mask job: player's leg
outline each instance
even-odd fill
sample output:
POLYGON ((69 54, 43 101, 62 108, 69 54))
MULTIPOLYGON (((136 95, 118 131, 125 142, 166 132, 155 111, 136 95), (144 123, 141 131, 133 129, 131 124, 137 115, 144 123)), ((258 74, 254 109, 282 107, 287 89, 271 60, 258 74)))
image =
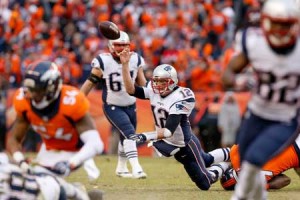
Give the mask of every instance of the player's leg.
MULTIPOLYGON (((260 118, 254 115, 249 112, 247 112, 245 116, 245 120, 243 121, 239 131, 238 138, 239 150, 241 162, 241 169, 239 177, 239 181, 236 185, 234 195, 232 196, 232 200, 245 198, 246 199, 250 198, 249 196, 255 184, 256 179, 256 175, 260 173, 260 167, 257 166, 244 160, 245 154, 249 151, 249 147, 256 139, 260 134, 261 131, 268 125, 267 120, 263 120, 260 118)), ((253 154, 258 154, 259 151, 254 151, 253 154)))
MULTIPOLYGON (((138 156, 137 145, 135 141, 129 139, 125 139, 124 142, 124 150, 132 168, 132 174, 133 178, 142 179, 146 178, 148 176, 147 175, 143 170, 140 164, 139 163, 138 156)), ((134 106, 127 107, 125 111, 129 117, 130 121, 134 128, 135 131, 136 129, 137 120, 136 111, 136 105, 132 105, 134 106)), ((131 134, 130 135, 128 131, 126 134, 126 138, 128 138, 131 134)))
POLYGON ((213 174, 212 174, 207 170, 204 162, 202 157, 201 156, 201 150, 202 152, 201 146, 199 141, 196 137, 192 137, 188 144, 187 143, 186 147, 180 148, 179 152, 175 154, 175 159, 184 165, 184 167, 191 179, 196 184, 199 189, 204 190, 208 190, 210 187, 211 183, 213 183, 215 178, 213 174))
POLYGON ((287 176, 284 174, 280 174, 276 176, 275 176, 271 179, 268 181, 268 189, 280 189, 287 186, 291 183, 291 178, 287 176))
POLYGON ((256 179, 255 184, 256 182, 255 188, 250 195, 251 196, 253 200, 267 200, 267 192, 265 188, 266 188, 266 180, 265 175, 261 172, 256 175, 256 179))
POLYGON ((228 147, 224 148, 220 148, 213 150, 207 153, 210 155, 214 158, 213 161, 213 163, 228 162, 230 161, 230 148, 228 147))
POLYGON ((169 144, 162 140, 159 140, 152 143, 152 144, 155 150, 160 156, 169 157, 173 156, 178 152, 180 151, 180 148, 176 146, 169 144))
MULTIPOLYGON (((120 146, 119 151, 119 157, 118 162, 124 162, 124 159, 122 159, 122 150, 123 150, 131 166, 132 170, 132 177, 135 178, 146 178, 147 175, 144 172, 140 164, 139 164, 137 147, 135 141, 128 139, 130 135, 136 134, 135 130, 136 126, 136 109, 135 105, 127 107, 118 107, 114 106, 104 105, 104 112, 107 118, 112 124, 114 126, 117 128, 121 135, 120 140, 123 147, 123 149, 120 146)), ((122 171, 126 170, 125 167, 122 171)), ((126 176, 121 176, 124 177, 128 177, 126 176)), ((120 164, 121 166, 124 164, 120 164)))
POLYGON ((120 139, 118 145, 118 160, 116 170, 116 175, 120 177, 127 178, 131 178, 132 176, 128 169, 127 164, 128 159, 124 150, 124 139, 126 138, 126 134, 128 131, 128 134, 133 132, 135 133, 134 128, 130 121, 129 117, 123 109, 115 106, 105 105, 103 107, 104 113, 110 122, 118 131, 120 135, 120 139), (127 123, 126 125, 124 124, 127 123), (125 130, 127 131, 122 131, 125 130))
POLYGON ((139 179, 143 179, 147 177, 147 175, 143 170, 140 164, 139 164, 137 148, 136 143, 135 141, 129 139, 125 139, 124 142, 124 150, 129 161, 132 169, 132 177, 135 178, 139 179))
POLYGON ((259 176, 260 172, 261 172, 261 168, 254 165, 246 161, 244 161, 241 166, 241 171, 239 176, 239 180, 235 187, 235 191, 233 196, 232 196, 231 200, 247 199, 251 199, 253 192, 256 188, 254 187, 257 185, 261 185, 261 181, 256 177, 259 176))
MULTIPOLYGON (((297 126, 296 120, 294 120, 289 123, 280 123, 272 121, 261 120, 261 128, 257 137, 255 141, 250 144, 244 156, 244 160, 242 164, 240 178, 235 191, 235 196, 244 198, 243 197, 247 198, 251 194, 251 190, 256 190, 251 186, 261 184, 257 178, 256 179, 252 178, 258 175, 260 172, 261 167, 269 160, 283 150, 295 140, 298 134, 296 130, 297 126)), ((265 187, 263 184, 262 189, 264 193, 265 187)))
MULTIPOLYGON (((124 148, 121 141, 124 141, 124 139, 120 139, 119 143, 118 144, 118 161, 116 169, 116 175, 120 177, 126 178, 130 178, 132 177, 132 173, 129 172, 127 165, 127 157, 124 151, 124 148)), ((122 137, 121 135, 120 137, 122 137)))

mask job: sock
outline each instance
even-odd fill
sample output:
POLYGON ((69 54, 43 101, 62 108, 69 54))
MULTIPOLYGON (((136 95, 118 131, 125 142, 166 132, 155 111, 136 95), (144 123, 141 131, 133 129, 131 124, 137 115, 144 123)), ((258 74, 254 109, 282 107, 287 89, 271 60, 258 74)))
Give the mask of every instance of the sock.
POLYGON ((122 172, 127 172, 129 171, 127 167, 127 160, 126 153, 125 155, 123 144, 122 146, 121 141, 119 141, 118 146, 118 158, 117 171, 122 172))
POLYGON ((231 161, 230 160, 230 148, 228 147, 226 148, 219 148, 209 152, 209 154, 213 156, 214 158, 214 163, 227 162, 231 161))
POLYGON ((251 193, 254 192, 255 192, 255 186, 257 183, 257 176, 260 174, 261 170, 260 168, 246 161, 243 161, 241 167, 241 171, 239 176, 239 180, 236 185, 235 188, 234 197, 236 197, 242 199, 250 199, 251 197, 251 193))
POLYGON ((266 184, 266 180, 265 175, 261 172, 256 175, 255 186, 255 191, 254 189, 251 193, 252 199, 259 200, 266 200, 267 198, 266 184))
POLYGON ((124 151, 130 164, 131 164, 133 174, 138 172, 143 171, 142 168, 139 163, 138 158, 138 154, 137 150, 136 143, 135 141, 129 139, 125 139, 123 143, 124 145, 124 151))

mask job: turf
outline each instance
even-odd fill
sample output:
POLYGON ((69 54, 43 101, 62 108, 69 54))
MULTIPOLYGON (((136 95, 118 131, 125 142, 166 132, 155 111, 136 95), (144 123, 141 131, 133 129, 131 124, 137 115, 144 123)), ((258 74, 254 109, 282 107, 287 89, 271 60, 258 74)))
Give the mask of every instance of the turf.
MULTIPOLYGON (((105 200, 135 200, 139 199, 148 200, 180 200, 184 199, 219 200, 230 199, 232 192, 223 190, 219 182, 215 183, 210 189, 209 191, 202 191, 197 188, 189 178, 181 165, 177 161, 172 158, 160 158, 140 157, 140 162, 148 176, 147 179, 135 180, 137 179, 123 179, 115 176, 115 169, 117 161, 117 156, 99 156, 95 159, 97 165, 101 171, 101 175, 98 180, 91 182, 88 180, 86 174, 82 168, 72 174, 68 179, 69 181, 76 182, 82 182, 86 186, 88 190, 95 188, 99 189, 103 191, 105 200)), ((293 170, 289 170, 285 174, 291 177, 292 181, 290 185, 280 190, 273 190, 268 193, 268 199, 273 200, 300 200, 300 182, 299 178, 293 170)))

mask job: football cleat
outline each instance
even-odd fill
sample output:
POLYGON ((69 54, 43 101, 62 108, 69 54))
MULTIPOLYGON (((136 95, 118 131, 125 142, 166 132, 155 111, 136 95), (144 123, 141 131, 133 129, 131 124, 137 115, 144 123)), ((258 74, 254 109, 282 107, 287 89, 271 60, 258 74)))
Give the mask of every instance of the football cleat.
POLYGON ((124 172, 116 171, 116 175, 121 178, 132 178, 133 177, 132 173, 128 172, 129 171, 125 172, 127 171, 124 172))
POLYGON ((133 175, 131 176, 136 179, 146 179, 147 178, 147 174, 145 172, 141 171, 140 171, 136 173, 131 174, 133 175))

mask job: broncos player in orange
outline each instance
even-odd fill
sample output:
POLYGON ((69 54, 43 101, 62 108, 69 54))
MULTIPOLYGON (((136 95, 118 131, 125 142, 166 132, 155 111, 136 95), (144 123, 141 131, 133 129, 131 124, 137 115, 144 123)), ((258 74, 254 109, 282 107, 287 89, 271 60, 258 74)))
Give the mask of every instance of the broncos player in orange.
MULTIPOLYGON (((285 150, 280 154, 269 161, 263 166, 262 171, 266 178, 267 185, 266 186, 267 189, 280 189, 290 184, 291 180, 289 177, 282 173, 290 169, 294 168, 297 173, 300 166, 299 155, 300 157, 300 136, 298 136, 294 143, 285 150)), ((232 168, 226 170, 221 179, 221 183, 222 187, 226 190, 233 190, 237 182, 238 176, 240 169, 240 159, 238 149, 238 145, 233 145, 229 151, 224 151, 224 149, 217 149, 209 153, 215 158, 214 162, 231 161, 232 168)))
POLYGON ((73 170, 83 165, 89 178, 97 179, 100 173, 93 160, 93 157, 102 152, 104 147, 99 133, 96 129, 92 119, 88 112, 89 108, 89 103, 84 94, 74 87, 62 84, 62 79, 60 73, 56 64, 48 61, 43 61, 31 64, 25 74, 23 86, 16 91, 13 102, 17 115, 12 131, 11 135, 8 139, 7 144, 8 150, 11 154, 13 158, 25 171, 28 165, 25 161, 25 158, 21 151, 22 147, 22 142, 30 125, 34 131, 41 135, 43 143, 36 157, 35 162, 58 175, 67 176, 73 170))

